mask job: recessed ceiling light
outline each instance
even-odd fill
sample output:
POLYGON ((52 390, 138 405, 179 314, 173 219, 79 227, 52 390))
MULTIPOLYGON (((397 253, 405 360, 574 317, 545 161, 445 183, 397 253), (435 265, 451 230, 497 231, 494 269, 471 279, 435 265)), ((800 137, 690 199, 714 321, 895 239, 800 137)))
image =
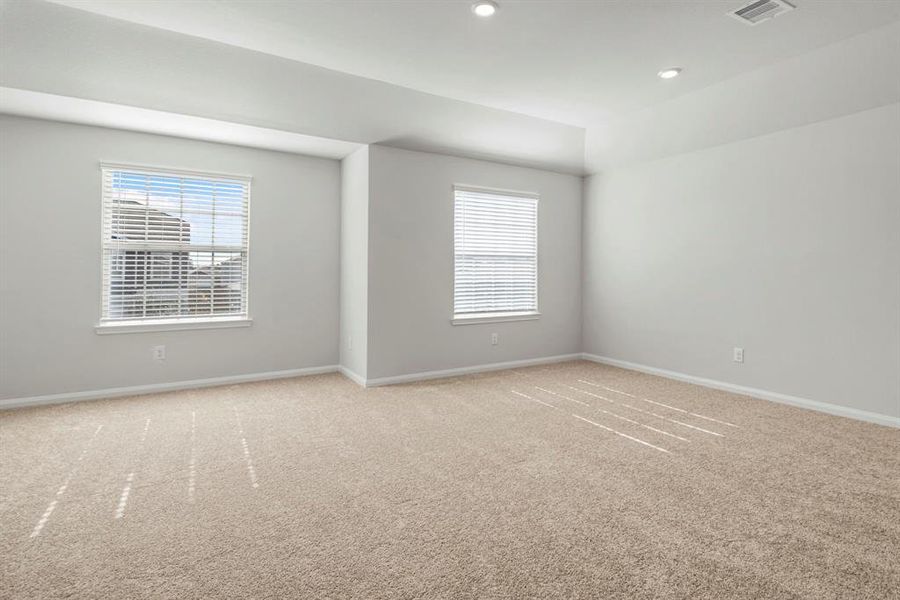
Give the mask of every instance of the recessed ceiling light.
POLYGON ((677 77, 681 72, 683 68, 677 67, 671 67, 662 70, 658 72, 658 77, 665 79, 671 79, 677 77))
POLYGON ((499 7, 497 3, 491 0, 480 0, 472 5, 472 11, 477 15, 481 17, 489 17, 495 14, 499 7))

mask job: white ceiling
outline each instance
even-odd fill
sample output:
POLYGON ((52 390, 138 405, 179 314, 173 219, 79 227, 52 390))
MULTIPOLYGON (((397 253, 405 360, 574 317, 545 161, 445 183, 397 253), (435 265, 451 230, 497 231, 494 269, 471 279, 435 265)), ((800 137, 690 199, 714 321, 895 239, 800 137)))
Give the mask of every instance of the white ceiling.
MULTIPOLYGON (((97 108, 115 105, 126 107, 113 113, 115 122, 137 114, 142 125, 160 126, 172 136, 173 125, 184 125, 184 135, 196 131, 196 121, 173 119, 171 115, 199 118, 222 124, 214 135, 230 139, 236 135, 254 145, 274 138, 259 129, 367 144, 380 144, 580 174, 584 171, 585 129, 452 99, 217 42, 45 2, 0 0, 0 112, 23 104, 21 95, 3 99, 17 90, 54 96, 53 101, 41 101, 33 106, 29 116, 94 124, 105 115, 97 108), (255 128, 235 132, 227 123, 255 128), (147 109, 152 113, 137 113, 132 109, 147 109)), ((282 150, 284 140, 296 147, 297 138, 281 138, 273 147, 282 150)))
POLYGON ((221 42, 443 96, 584 127, 657 104, 766 65, 818 48, 900 19, 900 2, 889 0, 795 0, 799 9, 752 28, 726 16, 726 11, 743 5, 745 0, 500 1, 501 9, 492 19, 480 19, 471 14, 469 0, 367 0, 345 1, 242 0, 195 0, 188 2, 149 0, 53 0, 58 3, 117 18, 221 42), (683 76, 671 81, 660 81, 655 74, 661 67, 684 66, 683 76))
POLYGON ((362 144, 274 129, 251 126, 225 121, 85 99, 11 88, 0 86, 0 113, 77 123, 222 143, 275 150, 338 159, 342 159, 362 147, 362 144))

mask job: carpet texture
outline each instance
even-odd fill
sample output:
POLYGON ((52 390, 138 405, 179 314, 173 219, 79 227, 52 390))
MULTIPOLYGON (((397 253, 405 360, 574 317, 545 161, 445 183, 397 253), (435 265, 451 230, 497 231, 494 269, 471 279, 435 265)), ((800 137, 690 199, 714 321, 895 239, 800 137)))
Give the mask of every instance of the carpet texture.
POLYGON ((336 374, 29 409, 0 412, 0 598, 454 598, 806 598, 810 599, 897 598, 900 587, 900 442, 899 430, 812 412, 587 362, 568 363, 366 390, 336 374))

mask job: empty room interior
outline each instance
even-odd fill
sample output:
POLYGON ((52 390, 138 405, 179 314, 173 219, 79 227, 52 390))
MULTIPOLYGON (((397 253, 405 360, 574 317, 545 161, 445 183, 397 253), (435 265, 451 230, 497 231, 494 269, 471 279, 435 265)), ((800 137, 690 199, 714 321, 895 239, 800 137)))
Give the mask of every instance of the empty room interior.
POLYGON ((734 599, 900 599, 900 0, 0 0, 0 599, 734 599))

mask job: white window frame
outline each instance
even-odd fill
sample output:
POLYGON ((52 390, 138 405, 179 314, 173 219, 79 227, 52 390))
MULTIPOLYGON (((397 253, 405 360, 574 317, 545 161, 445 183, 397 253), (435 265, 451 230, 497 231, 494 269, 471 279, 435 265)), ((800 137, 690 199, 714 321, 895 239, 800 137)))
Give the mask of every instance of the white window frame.
POLYGON ((100 316, 94 332, 101 335, 112 334, 242 327, 251 326, 249 285, 250 269, 250 224, 251 176, 209 171, 196 171, 179 168, 111 162, 104 161, 99 164, 100 180, 101 221, 100 226, 100 259, 101 279, 100 316), (105 223, 107 207, 104 188, 104 180, 107 171, 124 171, 174 177, 185 177, 243 183, 247 188, 245 235, 243 246, 246 257, 246 279, 247 289, 243 291, 243 310, 240 314, 223 316, 205 315, 194 317, 173 317, 130 319, 107 319, 103 313, 104 299, 109 292, 105 287, 105 273, 104 254, 107 244, 105 223))
POLYGON ((451 225, 452 234, 451 263, 452 268, 451 303, 451 325, 485 324, 507 322, 535 320, 540 319, 540 255, 539 240, 540 218, 540 194, 533 192, 460 184, 454 184, 451 189, 451 198, 453 207, 451 225), (456 313, 455 299, 456 283, 456 191, 463 191, 499 194, 524 199, 532 199, 536 202, 535 243, 535 309, 530 311, 504 311, 488 313, 456 313))

